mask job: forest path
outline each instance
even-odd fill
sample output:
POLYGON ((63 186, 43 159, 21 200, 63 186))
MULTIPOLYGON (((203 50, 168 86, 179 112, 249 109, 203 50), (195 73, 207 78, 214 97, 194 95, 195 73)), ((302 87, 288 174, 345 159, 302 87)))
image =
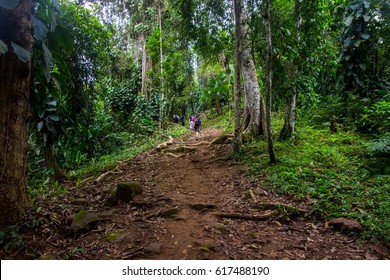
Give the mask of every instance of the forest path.
POLYGON ((221 218, 214 213, 244 213, 257 218, 262 212, 253 208, 255 197, 256 202, 289 204, 304 209, 309 209, 309 205, 299 204, 287 197, 276 197, 271 195, 267 189, 245 176, 243 168, 239 163, 229 159, 231 144, 211 145, 207 144, 220 134, 219 129, 205 128, 197 141, 194 134, 184 139, 174 139, 172 147, 182 146, 195 148, 192 152, 178 153, 179 152, 150 151, 140 155, 117 168, 118 174, 113 174, 97 183, 92 182, 70 187, 68 193, 63 197, 54 201, 44 201, 38 202, 42 207, 39 214, 32 214, 32 219, 41 219, 44 215, 46 221, 26 235, 26 250, 10 258, 39 258, 43 257, 65 259, 236 259, 378 259, 383 258, 372 244, 365 243, 356 238, 342 234, 325 227, 324 223, 301 214, 289 220, 276 216, 261 221, 242 219, 221 218), (143 186, 143 194, 137 196, 129 203, 120 202, 115 206, 107 206, 108 190, 118 182, 137 181, 143 186), (69 234, 67 222, 70 216, 76 214, 82 208, 99 216, 100 220, 92 230, 78 235, 69 234), (253 197, 249 196, 248 190, 253 190, 253 197))
POLYGON ((212 213, 216 212, 243 213, 256 215, 260 211, 252 209, 253 199, 244 196, 251 188, 258 202, 294 204, 285 197, 274 197, 261 186, 244 176, 244 171, 240 164, 228 158, 231 151, 231 144, 213 145, 207 144, 220 135, 219 129, 205 128, 197 141, 193 135, 185 139, 174 139, 172 147, 183 146, 196 148, 192 153, 184 153, 178 158, 163 152, 152 152, 141 155, 136 160, 129 162, 123 171, 123 176, 116 177, 114 181, 125 181, 134 180, 140 182, 144 188, 143 196, 136 199, 132 206, 121 205, 130 212, 121 213, 115 221, 127 219, 120 215, 132 216, 131 222, 122 228, 127 236, 131 236, 131 242, 125 238, 118 243, 109 244, 117 249, 117 254, 110 256, 116 258, 157 259, 373 259, 380 258, 373 249, 356 239, 325 228, 323 223, 302 216, 290 221, 273 218, 261 221, 219 218, 212 213), (137 203, 138 200, 151 203, 137 203))

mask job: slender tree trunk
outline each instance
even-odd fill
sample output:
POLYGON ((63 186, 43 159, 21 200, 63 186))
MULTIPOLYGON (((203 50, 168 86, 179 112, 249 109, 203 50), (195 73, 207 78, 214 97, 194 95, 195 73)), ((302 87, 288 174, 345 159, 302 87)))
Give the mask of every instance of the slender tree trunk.
POLYGON ((0 55, 0 227, 4 227, 15 223, 21 220, 24 216, 26 207, 28 202, 27 191, 28 155, 28 146, 27 119, 30 114, 29 102, 30 98, 31 59, 27 62, 22 62, 14 53, 11 43, 12 41, 31 53, 33 45, 33 38, 31 32, 32 26, 31 22, 32 4, 32 0, 21 0, 16 8, 12 10, 6 10, 0 7, 0 38, 8 47, 8 53, 0 55))
POLYGON ((267 124, 267 129, 268 149, 271 163, 276 163, 276 157, 273 145, 272 130, 272 121, 271 117, 272 103, 272 81, 273 77, 272 68, 272 64, 273 56, 272 51, 271 28, 271 24, 270 4, 271 0, 265 0, 265 12, 264 19, 266 38, 267 52, 266 75, 267 104, 266 110, 267 124))
POLYGON ((267 123, 266 110, 265 99, 263 95, 261 95, 260 98, 260 112, 261 118, 260 135, 263 135, 267 140, 268 136, 267 127, 267 123))
POLYGON ((52 170, 51 179, 51 183, 52 183, 63 180, 64 174, 58 165, 55 155, 53 144, 49 143, 45 143, 47 144, 44 147, 44 155, 46 164, 48 168, 52 170))
POLYGON ((140 35, 139 39, 142 45, 142 64, 141 83, 141 94, 145 96, 146 94, 146 81, 147 63, 146 42, 146 38, 145 34, 140 34, 140 35))
POLYGON ((286 115, 284 121, 284 125, 280 133, 279 138, 280 140, 284 140, 289 138, 293 135, 295 131, 296 109, 296 97, 297 95, 295 90, 295 86, 294 86, 292 94, 289 99, 287 105, 286 111, 286 115))
MULTIPOLYGON (((295 131, 296 111, 296 107, 297 89, 295 83, 294 83, 291 94, 288 99, 287 104, 286 113, 283 127, 280 133, 279 138, 280 140, 284 140, 289 138, 293 135, 295 131)), ((297 28, 296 35, 297 41, 299 47, 300 41, 300 31, 302 18, 301 17, 300 9, 301 1, 297 0, 295 2, 295 14, 296 30, 297 28)), ((290 80, 294 80, 299 76, 298 69, 298 62, 293 65, 292 77, 290 77, 290 80)))
POLYGON ((239 153, 241 148, 241 123, 240 125, 241 117, 241 110, 240 106, 241 100, 241 87, 240 76, 241 68, 240 70, 241 61, 240 57, 241 47, 242 42, 241 21, 242 0, 234 0, 235 29, 235 41, 236 39, 234 54, 234 93, 235 115, 235 126, 234 130, 233 153, 239 153))
POLYGON ((161 131, 163 129, 164 109, 164 91, 163 62, 163 53, 162 34, 162 26, 161 7, 161 1, 159 1, 158 12, 158 17, 160 36, 159 34, 160 52, 160 67, 161 83, 161 87, 160 106, 160 110, 159 117, 160 121, 159 126, 161 131))

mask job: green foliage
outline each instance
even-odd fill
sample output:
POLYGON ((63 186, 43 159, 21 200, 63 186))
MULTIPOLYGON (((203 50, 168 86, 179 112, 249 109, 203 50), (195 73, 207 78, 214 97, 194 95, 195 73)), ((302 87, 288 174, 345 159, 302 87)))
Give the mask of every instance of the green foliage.
POLYGON ((229 97, 229 92, 232 86, 227 80, 226 82, 226 76, 225 72, 220 68, 219 71, 215 71, 211 70, 207 71, 202 76, 201 95, 199 99, 203 106, 207 108, 216 108, 219 113, 221 113, 222 107, 228 103, 229 97))
POLYGON ((365 107, 360 119, 360 125, 366 130, 372 133, 379 133, 390 132, 390 94, 385 99, 374 103, 367 107, 365 107))
POLYGON ((329 130, 317 129, 307 126, 300 126, 296 135, 287 142, 278 142, 274 144, 279 157, 280 163, 276 165, 269 165, 267 158, 258 156, 267 153, 266 142, 255 142, 244 145, 244 156, 243 161, 247 164, 250 172, 254 175, 266 176, 270 188, 277 194, 292 194, 297 198, 312 205, 312 214, 323 219, 329 219, 335 217, 345 217, 357 219, 362 223, 365 229, 364 235, 368 238, 376 238, 389 243, 390 224, 387 218, 390 214, 390 191, 390 176, 378 174, 372 165, 372 161, 366 155, 366 141, 361 136, 348 132, 331 133, 329 130))
POLYGON ((367 145, 367 151, 369 155, 377 157, 389 157, 390 159, 390 131, 386 133, 379 136, 375 139, 368 141, 366 145, 367 145))
POLYGON ((4 248, 5 252, 15 251, 20 249, 24 247, 24 235, 18 231, 20 231, 20 230, 18 225, 14 225, 1 230, 0 231, 0 247, 4 248))

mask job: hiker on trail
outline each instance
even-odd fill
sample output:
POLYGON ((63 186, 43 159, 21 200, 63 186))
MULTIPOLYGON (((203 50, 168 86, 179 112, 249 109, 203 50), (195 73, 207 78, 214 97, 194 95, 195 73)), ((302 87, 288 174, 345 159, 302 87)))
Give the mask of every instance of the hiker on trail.
POLYGON ((195 117, 192 115, 191 114, 189 118, 190 130, 194 130, 195 126, 195 117))
POLYGON ((173 118, 174 123, 179 123, 180 117, 178 115, 174 115, 173 118))
POLYGON ((185 126, 185 116, 181 116, 181 118, 180 118, 182 126, 185 126))
POLYGON ((194 124, 194 129, 196 133, 196 140, 198 139, 199 135, 199 134, 201 131, 201 120, 200 115, 198 115, 195 117, 194 124))

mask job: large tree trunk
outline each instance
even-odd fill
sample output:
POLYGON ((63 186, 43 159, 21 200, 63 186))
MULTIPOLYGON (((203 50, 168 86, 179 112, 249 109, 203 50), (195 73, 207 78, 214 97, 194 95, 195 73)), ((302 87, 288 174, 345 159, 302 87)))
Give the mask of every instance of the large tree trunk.
POLYGON ((242 0, 234 0, 235 29, 235 41, 236 39, 234 54, 234 93, 235 115, 235 126, 234 130, 233 151, 235 153, 239 153, 241 148, 241 123, 240 125, 241 117, 241 110, 240 106, 241 100, 241 84, 240 80, 241 72, 240 74, 241 68, 240 70, 241 61, 240 56, 242 42, 241 21, 242 0))
POLYGON ((27 118, 31 114, 29 106, 30 92, 31 59, 27 62, 22 62, 15 54, 10 42, 13 42, 22 47, 31 53, 33 45, 31 18, 32 8, 32 0, 21 0, 16 8, 12 10, 6 10, 0 7, 0 39, 8 45, 8 52, 0 56, 0 227, 4 227, 15 223, 19 221, 24 217, 25 209, 28 201, 27 192, 28 152, 27 118))
MULTIPOLYGON (((261 135, 260 133, 265 131, 265 127, 261 126, 265 123, 261 118, 261 96, 260 89, 256 73, 256 70, 250 46, 244 39, 242 46, 241 60, 242 72, 246 96, 245 101, 245 117, 246 121, 244 129, 246 130, 243 132, 251 137, 257 137, 261 135)), ((248 29, 248 25, 246 22, 246 18, 243 13, 243 9, 241 9, 241 22, 242 34, 246 33, 248 29)), ((242 38, 245 38, 244 34, 242 38)))
POLYGON ((246 104, 245 102, 246 111, 249 116, 249 122, 246 128, 244 133, 245 133, 253 137, 259 136, 260 128, 260 90, 256 74, 256 70, 251 54, 250 50, 247 46, 242 53, 242 72, 245 90, 246 98, 246 104))
POLYGON ((273 80, 272 65, 273 55, 272 51, 271 28, 270 0, 265 0, 265 10, 264 21, 266 37, 267 52, 266 75, 267 104, 266 110, 267 124, 267 134, 269 155, 271 163, 276 163, 276 157, 273 145, 272 130, 272 121, 271 117, 272 103, 272 78, 273 80))

